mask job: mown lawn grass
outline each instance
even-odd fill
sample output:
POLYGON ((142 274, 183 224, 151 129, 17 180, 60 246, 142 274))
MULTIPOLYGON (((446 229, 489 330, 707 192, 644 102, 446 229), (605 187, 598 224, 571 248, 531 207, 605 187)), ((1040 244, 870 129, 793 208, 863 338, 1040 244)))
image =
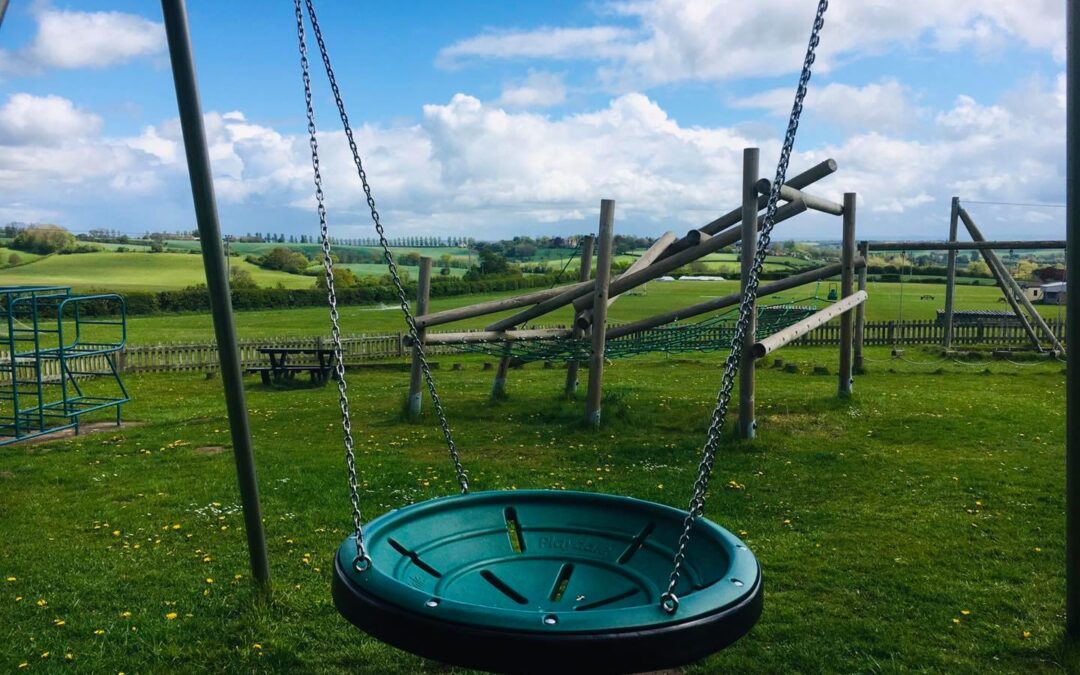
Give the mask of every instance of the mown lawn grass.
MULTIPOLYGON (((1080 662, 1063 644, 1063 380, 1060 364, 1015 367, 1005 363, 919 365, 888 359, 886 350, 871 350, 870 373, 858 378, 853 400, 835 399, 836 378, 761 369, 758 390, 760 433, 755 443, 724 442, 707 514, 744 537, 762 562, 766 587, 765 617, 747 637, 688 672, 1071 672, 1080 662)), ((449 672, 359 635, 334 611, 328 590, 333 551, 349 529, 349 517, 335 393, 332 388, 266 388, 249 380, 248 395, 274 580, 273 596, 261 598, 250 583, 232 461, 223 410, 219 382, 195 374, 129 377, 134 399, 126 416, 138 426, 42 444, 0 448, 0 523, 6 542, 0 562, 0 669, 53 670, 67 665, 81 672, 449 672)), ((444 356, 438 377, 475 490, 535 487, 599 490, 684 506, 717 386, 718 356, 676 359, 648 358, 618 361, 608 369, 603 429, 581 428, 581 403, 558 400, 565 372, 533 365, 511 374, 508 401, 487 404, 491 375, 472 357, 456 372, 444 356)), ((410 424, 399 417, 407 379, 404 373, 365 369, 350 373, 364 510, 368 518, 400 505, 453 492, 453 476, 431 417, 410 424)), ((813 364, 835 368, 836 350, 804 349, 780 353, 807 373, 813 364)))
MULTIPOLYGON (((78 290, 103 289, 123 292, 129 290, 173 290, 206 283, 201 256, 181 253, 149 253, 132 251, 124 253, 108 252, 46 256, 28 264, 0 270, 0 285, 61 285, 70 286, 78 290)), ((273 287, 280 283, 289 288, 314 288, 315 278, 264 269, 240 259, 232 258, 229 264, 247 270, 260 286, 273 287)))
MULTIPOLYGON (((643 294, 623 296, 609 311, 610 321, 629 322, 738 291, 738 282, 650 282, 643 294)), ((932 319, 944 303, 944 285, 872 282, 868 286, 870 298, 865 307, 869 321, 932 319)), ((329 323, 326 308, 237 312, 236 321, 242 338, 327 335, 329 323)), ((155 344, 161 342, 209 341, 214 337, 210 315, 167 315, 130 317, 129 334, 132 344, 155 344)), ((404 324, 399 309, 393 305, 381 306, 346 306, 341 308, 343 332, 350 334, 375 334, 401 331, 404 324)), ((996 288, 984 286, 957 286, 956 309, 1006 309, 1006 304, 997 301, 1002 295, 996 288)), ((808 285, 772 296, 762 302, 769 304, 805 301, 816 294, 825 299, 831 284, 808 285)), ((431 301, 432 312, 521 293, 517 292, 436 298, 431 301)), ((439 327, 435 330, 452 330, 480 328, 511 312, 470 319, 439 327)), ((569 325, 572 312, 563 309, 544 316, 532 323, 540 325, 569 325)), ((1039 311, 1048 318, 1064 316, 1064 307, 1039 306, 1039 311)))

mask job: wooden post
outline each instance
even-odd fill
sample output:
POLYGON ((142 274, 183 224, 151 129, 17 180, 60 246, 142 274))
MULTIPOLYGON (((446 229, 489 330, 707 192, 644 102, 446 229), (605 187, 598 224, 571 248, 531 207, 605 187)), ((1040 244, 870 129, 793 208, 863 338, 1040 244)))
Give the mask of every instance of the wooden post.
MULTIPOLYGON (((863 374, 865 370, 863 353, 865 341, 865 306, 861 303, 855 311, 854 346, 854 374, 863 374)), ((857 287, 859 291, 866 291, 868 274, 867 265, 863 264, 858 270, 858 277, 857 287)), ((866 240, 859 244, 859 254, 863 261, 868 260, 869 250, 869 244, 866 240)))
POLYGON ((508 340, 505 347, 504 354, 499 362, 491 393, 492 400, 504 398, 506 394, 505 389, 506 378, 509 370, 510 360, 510 343, 508 340))
MULTIPOLYGON (((413 345, 409 392, 408 397, 408 415, 413 418, 420 415, 422 404, 422 390, 423 382, 420 358, 420 345, 413 345)), ((420 262, 416 306, 415 315, 423 315, 428 312, 433 262, 432 257, 421 257, 420 262)), ((426 333, 426 328, 418 328, 417 335, 422 344, 426 333)))
POLYGON ((594 427, 598 427, 601 419, 602 385, 606 336, 608 299, 613 242, 614 200, 602 200, 599 227, 599 240, 597 261, 596 286, 593 305, 592 338, 592 350, 589 367, 586 408, 586 423, 594 427))
MULTIPOLYGON (((854 293, 854 278, 856 197, 856 193, 844 193, 842 246, 841 298, 846 299, 854 293)), ((852 392, 852 380, 853 318, 850 312, 845 312, 840 319, 839 390, 840 397, 849 397, 852 392)))
MULTIPOLYGON (((1067 17, 1066 152, 1066 196, 1067 268, 1075 271, 1066 278, 1066 341, 1080 334, 1080 290, 1075 281, 1080 264, 1080 153, 1080 3, 1069 2, 1066 9, 1067 17)), ((1080 415, 1066 413, 1065 464, 1065 634, 1072 642, 1080 637, 1080 415)), ((1070 349, 1067 358, 1065 411, 1076 411, 1080 403, 1080 373, 1076 372, 1075 350, 1070 349)))
MULTIPOLYGON (((759 148, 745 148, 743 156, 742 222, 740 286, 741 293, 745 294, 754 262, 757 245, 758 196, 756 186, 759 170, 759 148)), ((752 353, 752 347, 756 340, 756 302, 746 329, 740 361, 738 435, 744 439, 754 439, 756 430, 755 409, 755 360, 752 353)))
MULTIPOLYGON (((954 301, 957 254, 956 249, 950 249, 948 253, 947 274, 945 294, 944 327, 943 346, 948 349, 952 347, 953 333, 954 301)), ((950 226, 949 233, 949 243, 957 241, 959 214, 959 197, 953 196, 951 204, 950 226)))
MULTIPOLYGON (((590 234, 582 243, 578 282, 585 282, 589 280, 591 275, 591 269, 595 238, 590 234)), ((579 361, 573 360, 568 363, 564 395, 568 398, 574 397, 578 383, 579 361)), ((585 334, 584 329, 580 328, 575 321, 572 337, 576 339, 582 339, 585 334)))

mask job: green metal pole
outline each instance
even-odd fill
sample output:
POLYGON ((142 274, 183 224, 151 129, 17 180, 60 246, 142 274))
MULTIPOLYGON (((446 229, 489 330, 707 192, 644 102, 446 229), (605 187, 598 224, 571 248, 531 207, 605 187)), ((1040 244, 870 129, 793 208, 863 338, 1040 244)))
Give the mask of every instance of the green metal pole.
MULTIPOLYGON (((1066 191, 1067 269, 1073 273, 1067 275, 1066 340, 1080 334, 1080 289, 1075 282, 1080 265, 1080 193, 1077 188, 1080 177, 1080 0, 1067 0, 1067 130, 1066 137, 1067 159, 1066 191)), ((1080 412, 1080 382, 1078 378, 1075 349, 1067 349, 1066 399, 1066 456, 1065 461, 1066 483, 1066 635, 1074 639, 1080 637, 1080 412)))
POLYGON ((184 0, 161 0, 191 184, 221 368, 221 373, 233 445, 252 572, 258 582, 267 586, 270 580, 268 560, 242 376, 241 364, 231 304, 228 276, 216 205, 184 0))

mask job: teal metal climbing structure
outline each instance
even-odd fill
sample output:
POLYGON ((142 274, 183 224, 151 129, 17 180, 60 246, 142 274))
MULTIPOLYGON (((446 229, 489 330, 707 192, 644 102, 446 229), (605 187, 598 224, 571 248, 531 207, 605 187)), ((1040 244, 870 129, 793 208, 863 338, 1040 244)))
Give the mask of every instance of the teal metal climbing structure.
POLYGON ((81 418, 90 413, 113 409, 117 426, 121 423, 122 406, 131 400, 120 376, 117 359, 126 342, 126 306, 123 297, 115 294, 73 295, 70 288, 59 286, 0 286, 0 330, 4 331, 0 356, 0 445, 68 429, 79 431, 81 418))

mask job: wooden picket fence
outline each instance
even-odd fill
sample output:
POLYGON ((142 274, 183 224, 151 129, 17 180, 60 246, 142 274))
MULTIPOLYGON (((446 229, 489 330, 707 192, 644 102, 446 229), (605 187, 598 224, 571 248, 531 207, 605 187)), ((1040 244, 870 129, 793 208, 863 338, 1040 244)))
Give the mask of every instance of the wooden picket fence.
MULTIPOLYGON (((118 366, 121 372, 175 372, 192 371, 209 372, 218 369, 217 347, 214 343, 127 346, 119 355, 118 366)), ((868 346, 916 345, 940 345, 943 340, 943 326, 934 320, 866 322, 864 343, 868 346)), ((342 340, 346 365, 352 365, 375 361, 407 358, 409 351, 403 341, 404 333, 372 335, 364 334, 344 336, 342 340)), ((954 345, 1021 345, 1027 342, 1027 336, 1019 325, 1003 322, 954 326, 954 345)), ((239 344, 243 368, 267 365, 267 357, 258 351, 261 347, 292 347, 309 348, 328 347, 331 343, 328 337, 310 338, 277 338, 245 340, 239 344)), ((839 344, 840 326, 835 320, 812 331, 793 344, 805 346, 830 346, 839 344)), ((433 355, 458 353, 452 345, 428 345, 427 352, 433 355)), ((1048 324, 1062 341, 1066 339, 1064 320, 1049 320, 1048 324)))

